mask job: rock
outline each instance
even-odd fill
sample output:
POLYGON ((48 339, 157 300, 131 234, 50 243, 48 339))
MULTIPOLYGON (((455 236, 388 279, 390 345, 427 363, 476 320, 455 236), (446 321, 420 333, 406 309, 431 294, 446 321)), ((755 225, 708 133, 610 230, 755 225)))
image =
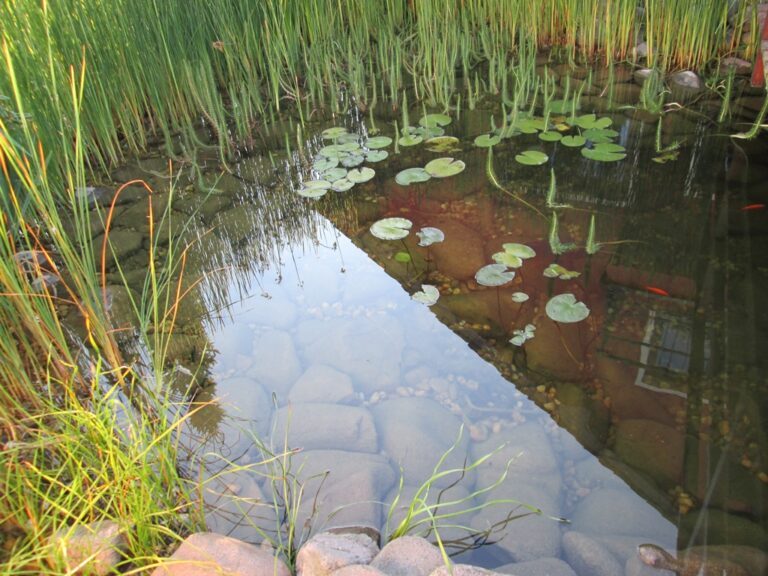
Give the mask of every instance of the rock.
POLYGON ((195 414, 192 423, 193 425, 207 415, 214 418, 216 408, 224 411, 224 416, 218 423, 207 419, 205 428, 213 428, 213 433, 224 448, 229 448, 231 455, 246 451, 254 442, 254 438, 264 438, 269 430, 273 407, 271 399, 260 384, 248 376, 239 376, 221 381, 219 385, 196 396, 197 401, 205 401, 208 395, 215 393, 216 398, 210 398, 214 403, 211 407, 200 409, 199 418, 195 414))
POLYGON ((277 522, 271 499, 267 500, 253 477, 244 470, 238 469, 230 472, 226 472, 206 481, 203 487, 203 498, 205 505, 205 517, 208 530, 246 542, 256 544, 261 541, 259 530, 268 534, 274 532, 277 522))
POLYGON ((731 68, 735 69, 735 75, 747 75, 751 74, 752 68, 752 64, 746 60, 733 56, 729 56, 720 60, 720 65, 719 70, 721 74, 727 74, 731 68))
POLYGON ((150 576, 209 576, 210 574, 225 573, 229 576, 291 576, 288 568, 283 561, 273 555, 273 550, 252 545, 229 537, 211 533, 195 533, 186 538, 166 563, 162 564, 152 572, 150 576))
POLYGON ((328 403, 340 403, 350 400, 354 394, 352 382, 349 376, 325 364, 312 364, 294 384, 289 393, 288 400, 295 403, 323 402, 328 403))
POLYGON ((375 542, 368 536, 364 534, 337 534, 325 532, 316 535, 309 539, 300 549, 296 558, 296 576, 326 576, 343 567, 360 564, 368 565, 380 550, 375 542))
POLYGON ((59 529, 51 538, 51 542, 54 552, 54 561, 62 563, 69 573, 85 573, 95 576, 111 574, 117 565, 123 558, 122 554, 128 543, 125 531, 118 523, 111 520, 103 520, 84 525, 59 529))
MULTIPOLYGON (((732 514, 716 509, 706 509, 691 512, 681 518, 679 525, 681 542, 690 542, 694 544, 738 544, 763 550, 768 549, 768 534, 761 525, 740 515, 732 514), (706 524, 707 530, 703 532, 699 527, 706 524)), ((665 547, 674 548, 674 542, 670 545, 665 542, 665 547)))
POLYGON ((565 559, 579 576, 623 576, 623 566, 603 547, 599 543, 587 536, 578 532, 567 532, 563 537, 562 542, 565 559))
POLYGON ((388 576, 387 574, 369 565, 362 565, 358 564, 343 567, 331 573, 334 576, 388 576))
POLYGON ((388 315, 377 315, 364 319, 324 321, 308 321, 301 324, 298 329, 297 342, 302 347, 302 354, 308 364, 326 364, 351 376, 357 389, 367 394, 380 390, 387 391, 394 390, 400 383, 400 372, 401 358, 404 347, 404 339, 402 327, 398 320, 388 315))
MULTIPOLYGON (((112 228, 109 233, 109 239, 106 254, 106 261, 107 267, 113 266, 116 261, 123 263, 125 258, 138 252, 142 248, 143 235, 139 232, 131 229, 123 228, 112 228)), ((97 241, 100 247, 102 239, 100 236, 97 241)))
POLYGON ((449 277, 459 280, 473 279, 476 272, 483 266, 489 263, 485 256, 483 249, 483 239, 478 232, 466 225, 453 219, 441 218, 436 222, 430 225, 437 227, 445 233, 445 240, 430 247, 431 254, 435 261, 436 268, 449 277))
POLYGON ((643 563, 637 555, 637 553, 626 561, 625 566, 625 576, 677 576, 675 572, 658 568, 654 568, 643 563))
POLYGON ((453 564, 450 568, 444 565, 431 572, 429 576, 493 576, 501 573, 465 564, 453 564))
MULTIPOLYGON (((296 322, 298 314, 296 305, 284 295, 282 293, 270 291, 269 294, 272 298, 261 298, 257 300, 254 307, 249 310, 249 320, 267 326, 283 330, 289 330, 296 322)), ((249 299, 249 304, 253 301, 249 299)))
POLYGON ((290 334, 280 330, 268 330, 256 335, 253 341, 253 364, 246 374, 262 384, 269 393, 275 393, 280 397, 285 397, 293 384, 302 372, 298 357, 290 334))
POLYGON ((619 458, 631 466, 648 474, 662 487, 671 488, 679 483, 683 469, 685 441, 683 434, 674 428, 651 420, 636 419, 620 421, 616 428, 614 450, 619 458))
POLYGON ((635 53, 638 59, 642 59, 647 57, 648 51, 648 47, 647 43, 643 41, 638 44, 635 48, 635 53))
POLYGON ((657 510, 648 504, 639 496, 627 488, 623 489, 611 488, 602 488, 595 490, 579 502, 571 517, 571 525, 574 531, 594 535, 608 535, 643 536, 650 540, 657 541, 666 546, 676 542, 677 531, 674 525, 663 517, 657 510))
POLYGON ((313 450, 294 455, 292 467, 303 484, 304 496, 296 522, 296 526, 312 526, 316 528, 346 527, 350 525, 380 527, 382 522, 382 501, 396 482, 396 474, 385 457, 379 455, 335 450, 313 450))
POLYGON ((440 550, 425 539, 411 536, 402 536, 388 543, 376 556, 369 565, 380 570, 389 576, 427 576, 436 568, 442 565, 443 561, 440 550))
POLYGON ((575 384, 567 383, 557 384, 557 398, 560 402, 558 408, 559 424, 573 434, 580 443, 590 452, 597 453, 605 446, 610 425, 610 414, 607 408, 600 402, 589 398, 581 387, 575 384))
POLYGON ((540 559, 526 562, 512 563, 496 568, 495 571, 505 574, 509 574, 515 576, 576 576, 576 574, 570 566, 562 560, 555 558, 542 558, 540 559))
MULTIPOLYGON (((581 338, 589 339, 593 331, 586 322, 578 330, 572 325, 559 324, 551 321, 536 322, 537 326, 535 338, 526 342, 525 347, 528 367, 533 371, 542 373, 558 380, 573 381, 579 381, 584 379, 584 369, 581 363, 573 358, 574 353, 578 359, 582 357, 583 346, 581 338), (567 350, 576 351, 569 354, 567 350)), ((542 301, 541 308, 545 307, 542 301)))
POLYGON ((668 76, 667 80, 670 90, 672 100, 680 102, 687 102, 691 100, 702 92, 704 84, 701 78, 693 71, 687 70, 674 73, 668 76))
POLYGON ((378 437, 372 416, 366 408, 324 403, 298 403, 282 408, 275 414, 273 438, 283 438, 287 435, 289 447, 311 450, 340 449, 351 451, 374 453, 378 451, 378 437))
MULTIPOLYGON (((428 398, 389 398, 372 408, 377 427, 382 448, 403 471, 405 484, 420 485, 432 476, 434 468, 438 461, 451 447, 456 441, 462 422, 438 403, 428 398)), ((468 435, 464 434, 458 445, 448 456, 442 466, 442 470, 459 469, 463 467, 467 453, 468 435)), ((444 487, 456 480, 457 476, 449 475, 438 479, 434 485, 438 487, 444 487)), ((464 482, 470 484, 474 476, 470 471, 466 476, 464 482)))

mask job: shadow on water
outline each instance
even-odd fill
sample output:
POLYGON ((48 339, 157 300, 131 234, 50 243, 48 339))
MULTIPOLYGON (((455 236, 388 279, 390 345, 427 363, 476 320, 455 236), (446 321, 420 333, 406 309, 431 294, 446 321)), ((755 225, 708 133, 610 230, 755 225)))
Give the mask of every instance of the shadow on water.
MULTIPOLYGON (((315 500, 302 504, 300 519, 315 515, 316 528, 353 523, 382 527, 402 469, 405 497, 413 496, 464 425, 464 434, 448 463, 452 468, 506 446, 455 486, 445 483, 449 497, 462 498, 492 484, 511 459, 510 475, 493 493, 476 496, 473 502, 512 497, 570 521, 565 525, 543 516, 528 516, 505 525, 495 544, 465 553, 462 559, 490 567, 543 559, 563 559, 576 568, 594 547, 604 553, 610 574, 639 569, 636 546, 651 542, 675 551, 705 546, 711 556, 743 561, 753 551, 767 549, 766 355, 768 318, 758 303, 768 288, 768 265, 759 246, 768 229, 765 209, 749 208, 765 201, 761 159, 700 123, 680 120, 673 135, 685 141, 677 158, 661 165, 653 162, 656 127, 614 112, 610 117, 628 156, 616 164, 590 161, 575 150, 522 134, 494 148, 494 171, 504 187, 541 209, 544 218, 489 184, 485 150, 472 146, 474 136, 487 130, 487 114, 464 112, 449 132, 461 140, 451 155, 465 160, 468 169, 455 176, 401 187, 394 178, 398 172, 441 156, 422 147, 404 148, 376 165, 375 179, 315 201, 296 195, 321 139, 293 154, 266 151, 237 163, 231 173, 209 174, 215 190, 205 197, 189 190, 174 205, 180 216, 194 216, 186 237, 195 241, 186 275, 203 279, 189 297, 173 358, 199 380, 194 400, 211 403, 190 418, 189 432, 212 473, 258 461, 264 452, 253 441, 254 435, 279 448, 286 437, 315 500), (474 276, 506 242, 524 244, 535 251, 506 286, 486 289, 474 276), (569 292, 591 309, 588 319, 572 325, 553 322, 544 311, 551 296, 569 292), (409 218, 414 226, 403 242, 380 241, 368 231, 375 220, 393 216, 409 218), (438 286, 442 297, 431 309, 409 298, 423 283, 438 286), (548 151, 547 166, 522 166, 514 156, 527 147, 548 151), (414 232, 427 225, 444 231, 446 241, 423 248, 414 232), (546 207, 550 168, 556 170, 558 208, 546 207), (553 254, 551 213, 557 212, 557 240, 578 248, 553 254), (530 323, 536 336, 517 347, 509 338, 530 323), (585 251, 593 214, 599 251, 585 251), (554 263, 578 275, 553 277, 543 274, 554 263), (519 291, 530 297, 522 303, 512 298, 519 291)), ((270 489, 263 477, 237 470, 211 502, 210 527, 249 540, 257 540, 251 524, 265 522, 261 511, 244 524, 248 511, 220 498, 230 494, 256 502, 270 489)), ((481 530, 505 519, 510 506, 491 506, 454 522, 481 530)), ((445 528, 444 539, 462 535, 457 528, 445 528)))

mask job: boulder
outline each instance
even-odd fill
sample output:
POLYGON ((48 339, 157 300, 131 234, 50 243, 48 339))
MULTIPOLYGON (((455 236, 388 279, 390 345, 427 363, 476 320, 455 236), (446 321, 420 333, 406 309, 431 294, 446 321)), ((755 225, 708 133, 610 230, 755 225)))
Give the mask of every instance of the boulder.
POLYGON ((570 566, 562 560, 555 558, 541 558, 541 559, 525 562, 507 564, 495 569, 498 572, 515 576, 576 576, 576 574, 570 566))
POLYGON ((435 262, 436 268, 449 277, 458 280, 466 280, 473 279, 476 272, 484 265, 490 263, 485 256, 483 248, 483 238, 476 230, 454 219, 440 218, 432 225, 442 230, 445 235, 445 240, 430 247, 431 255, 435 262))
POLYGON ((351 379, 348 375, 324 364, 312 364, 294 384, 289 393, 288 398, 290 402, 299 403, 322 402, 327 403, 340 403, 350 400, 355 395, 351 379))
POLYGON ((153 571, 150 576, 207 576, 211 574, 225 573, 229 576, 291 576, 290 571, 283 561, 276 557, 271 549, 259 547, 229 537, 211 533, 195 533, 186 538, 172 556, 153 571))
POLYGON ((253 362, 246 374, 261 383, 269 394, 275 393, 280 397, 284 398, 296 380, 303 372, 290 334, 280 330, 267 330, 255 335, 253 342, 252 357, 253 362))
POLYGON ((500 574, 500 573, 482 568, 465 564, 454 564, 449 567, 445 565, 440 566, 430 573, 430 576, 492 576, 500 574))
POLYGON ((562 539, 564 555, 569 565, 574 569, 578 576, 623 576, 624 572, 623 566, 615 557, 596 541, 589 537, 578 532, 567 532, 562 539))
POLYGON ((436 568, 444 563, 439 549, 425 539, 411 536, 402 536, 388 543, 376 556, 370 564, 373 567, 390 576, 427 576, 436 568))
POLYGON ((117 565, 123 558, 123 553, 128 543, 124 527, 111 520, 103 520, 84 525, 80 525, 60 529, 50 538, 53 549, 53 560, 57 563, 61 563, 69 573, 85 573, 95 576, 100 576, 112 574, 117 565))
POLYGON ((328 576, 343 567, 362 564, 367 566, 379 551, 377 544, 367 534, 334 533, 324 532, 311 537, 300 549, 296 558, 296 576, 328 576))
POLYGON ((259 531, 271 535, 276 530, 277 520, 272 501, 265 498, 254 477, 242 468, 224 472, 204 482, 202 491, 205 508, 206 527, 210 531, 250 543, 256 544, 262 541, 259 531))
POLYGON ((668 76, 667 80, 671 93, 671 97, 674 101, 684 103, 690 101, 703 92, 704 88, 704 83, 700 76, 694 72, 689 70, 674 73, 668 76))
POLYGON ((610 414, 608 410, 601 402, 589 398, 582 388, 576 384, 566 383, 557 384, 557 398, 560 403, 557 409, 559 417, 559 424, 573 434, 578 441, 590 452, 596 453, 605 447, 610 425, 610 414))
POLYGON ((346 566, 332 572, 332 576, 388 576, 388 574, 377 569, 369 565, 355 564, 357 565, 352 565, 346 566))
POLYGON ((340 449, 356 452, 374 453, 378 451, 378 437, 372 416, 367 409, 360 407, 323 403, 298 403, 277 410, 273 427, 273 438, 280 439, 287 437, 289 447, 311 450, 340 449))

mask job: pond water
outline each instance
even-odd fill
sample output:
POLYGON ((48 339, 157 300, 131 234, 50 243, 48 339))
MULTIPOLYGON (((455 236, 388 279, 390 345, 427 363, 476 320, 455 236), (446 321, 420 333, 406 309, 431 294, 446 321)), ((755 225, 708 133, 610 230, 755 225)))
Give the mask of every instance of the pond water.
MULTIPOLYGON (((209 528, 254 542, 262 539, 256 529, 274 534, 273 494, 294 501, 298 530, 360 523, 385 530, 390 502, 401 492, 388 528, 404 517, 403 507, 442 464, 424 500, 436 504, 440 536, 462 550, 458 560, 493 568, 530 561, 564 571, 563 560, 579 573, 642 574, 636 546, 651 542, 672 551, 694 549, 721 563, 723 556, 747 566, 768 546, 768 445, 765 434, 768 315, 758 302, 768 291, 768 260, 760 248, 767 232, 765 142, 734 141, 703 117, 683 110, 665 115, 663 142, 681 141, 678 157, 655 163, 657 123, 595 101, 581 109, 610 119, 627 158, 607 164, 583 157, 579 150, 522 133, 495 145, 490 175, 487 149, 473 146, 474 137, 488 130, 490 111, 462 111, 444 130, 459 140, 448 152, 431 152, 426 144, 385 148, 389 158, 364 164, 377 170, 372 180, 314 201, 297 195, 319 149, 329 144, 319 132, 334 125, 365 137, 372 123, 351 115, 305 128, 306 142, 294 124, 264 133, 263 148, 231 165, 232 173, 209 170, 201 176, 216 189, 206 197, 184 187, 172 205, 178 223, 193 215, 185 236, 195 239, 184 276, 202 280, 188 298, 170 349, 181 374, 197 370, 195 400, 209 403, 190 416, 186 434, 206 465, 209 528), (498 287, 480 286, 474 275, 510 242, 533 249, 510 282, 498 287), (439 157, 461 158, 467 168, 457 175, 401 186, 395 175, 439 157), (577 323, 554 322, 545 311, 550 298, 567 292, 588 306, 589 316, 577 323), (385 217, 405 217, 414 224, 404 240, 380 240, 370 233, 371 224, 385 217), (438 287, 441 298, 431 307, 410 298, 424 283, 438 287), (540 166, 520 165, 514 157, 527 148, 545 152, 549 158, 540 166), (433 226, 444 232, 444 241, 422 248, 416 231, 433 226), (509 340, 531 323, 533 336, 518 347, 509 340), (586 252, 594 215, 596 250, 586 252), (553 169, 557 196, 547 199, 553 169), (281 454, 292 453, 263 464, 269 452, 281 454), (538 516, 520 503, 542 510, 538 516)), ((138 290, 147 263, 141 246, 143 202, 130 203, 130 188, 115 218, 115 233, 123 234, 125 271, 138 290)), ((113 175, 118 182, 140 175, 162 190, 167 161, 152 157, 113 175)), ((381 135, 396 137, 392 116, 376 118, 381 135)))

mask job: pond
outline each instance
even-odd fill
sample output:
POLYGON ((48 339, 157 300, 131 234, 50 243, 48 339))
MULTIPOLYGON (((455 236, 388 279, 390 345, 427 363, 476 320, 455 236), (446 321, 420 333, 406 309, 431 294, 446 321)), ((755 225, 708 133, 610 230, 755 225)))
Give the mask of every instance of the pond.
MULTIPOLYGON (((563 560, 579 572, 599 566, 602 574, 642 574, 636 547, 647 542, 672 550, 691 549, 746 565, 768 545, 768 448, 765 434, 768 315, 758 302, 768 291, 768 261, 759 247, 767 234, 765 142, 734 141, 702 112, 682 109, 650 118, 619 102, 584 97, 579 111, 553 111, 546 121, 522 112, 502 123, 504 111, 490 103, 452 114, 448 122, 424 119, 421 134, 403 129, 400 112, 353 113, 301 128, 291 122, 265 130, 260 145, 222 171, 213 156, 200 176, 184 164, 172 215, 193 241, 184 276, 201 279, 180 312, 170 351, 175 360, 179 398, 190 400, 184 384, 196 379, 194 401, 204 403, 187 421, 185 440, 205 466, 209 528, 254 542, 277 529, 273 498, 289 500, 298 531, 357 523, 392 530, 415 495, 434 505, 441 537, 463 561, 493 568, 530 561, 564 571, 563 560), (305 185, 345 161, 373 169, 375 174, 357 168, 358 183, 344 192, 330 189, 348 170, 327 177, 329 185, 305 185), (590 131, 586 151, 598 151, 602 141, 618 145, 606 163, 558 140, 590 131), (408 220, 401 239, 381 239, 370 228, 384 217, 408 220), (401 185, 403 169, 425 167, 436 177, 401 185), (427 165, 438 157, 461 160, 463 171, 447 160, 447 177, 427 165), (427 284, 440 294, 432 306, 413 298, 427 284), (489 153, 488 135, 492 110, 501 137, 489 153), (490 286, 477 271, 502 261, 490 286), (442 131, 458 140, 414 143, 442 131), (438 228, 443 239, 429 245, 424 228, 438 228), (196 179, 214 188, 210 194, 197 193, 196 179), (557 304, 576 317, 557 316, 557 304), (428 493, 418 490, 432 477, 428 493)), ((146 266, 145 204, 129 187, 113 221, 125 277, 139 291, 146 266)), ((155 156, 113 174, 117 183, 139 176, 159 190, 168 188, 168 161, 155 156)), ((410 109, 414 127, 426 111, 410 109)), ((113 307, 119 308, 120 289, 113 288, 113 307)))

